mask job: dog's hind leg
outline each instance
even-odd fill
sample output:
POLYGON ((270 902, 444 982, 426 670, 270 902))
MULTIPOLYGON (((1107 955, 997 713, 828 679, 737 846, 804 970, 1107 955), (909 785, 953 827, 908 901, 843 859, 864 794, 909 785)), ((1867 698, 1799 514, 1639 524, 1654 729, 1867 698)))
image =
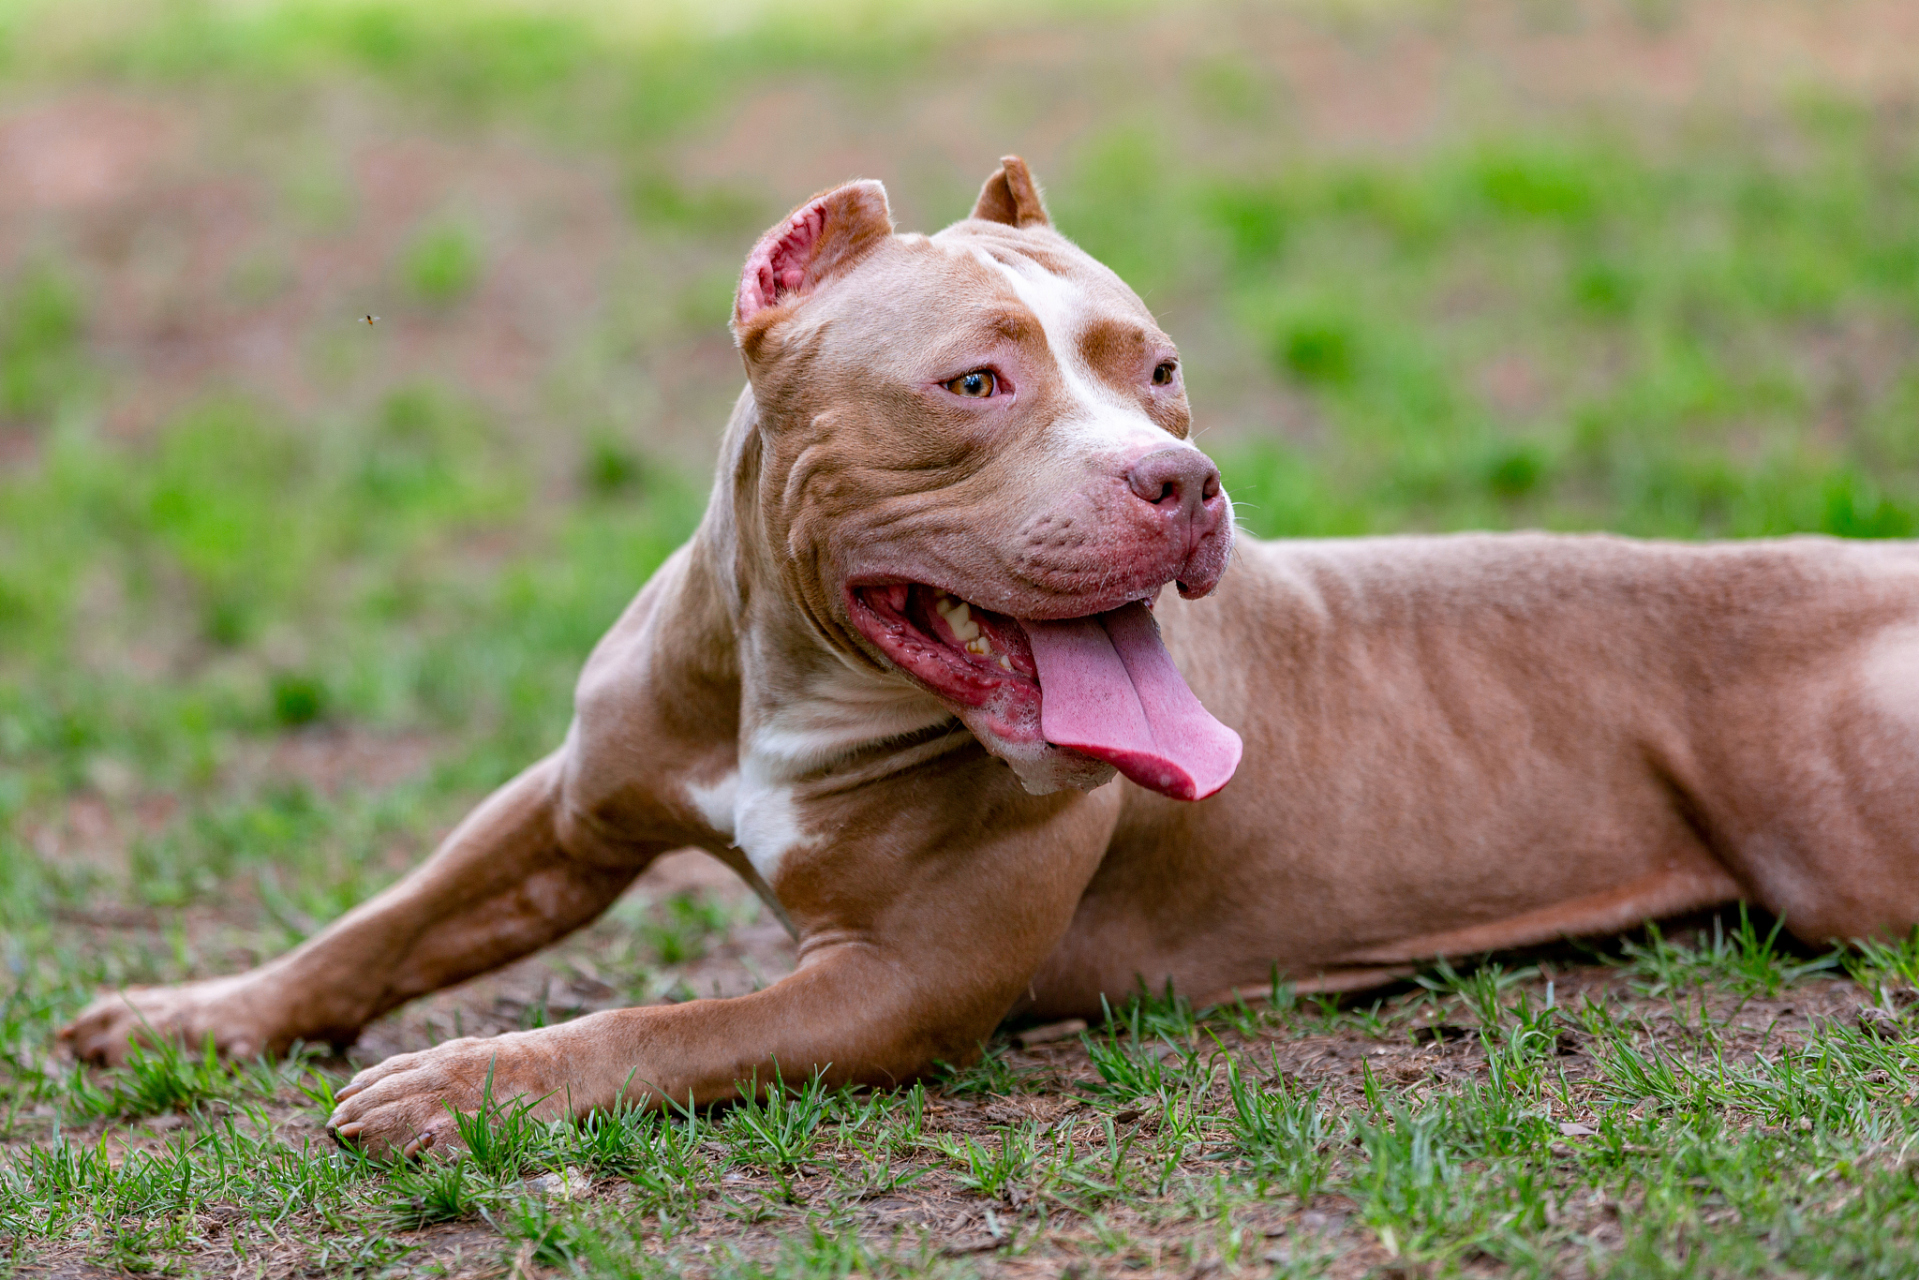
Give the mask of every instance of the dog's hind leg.
POLYGON ((1902 936, 1919 924, 1919 627, 1895 627, 1839 655, 1830 668, 1788 686, 1756 691, 1746 706, 1725 717, 1716 769, 1731 785, 1708 786, 1724 861, 1760 904, 1783 919, 1787 930, 1809 944, 1902 936))
POLYGON ((98 998, 60 1033, 79 1058, 108 1064, 123 1061, 130 1039, 170 1035, 197 1046, 210 1035, 221 1051, 236 1057, 281 1050, 296 1041, 349 1043, 367 1021, 413 997, 459 982, 542 947, 598 916, 665 845, 587 859, 568 853, 560 836, 558 813, 563 755, 556 753, 528 769, 492 795, 448 836, 434 856, 397 884, 350 912, 295 950, 246 974, 174 986, 131 988, 98 998))

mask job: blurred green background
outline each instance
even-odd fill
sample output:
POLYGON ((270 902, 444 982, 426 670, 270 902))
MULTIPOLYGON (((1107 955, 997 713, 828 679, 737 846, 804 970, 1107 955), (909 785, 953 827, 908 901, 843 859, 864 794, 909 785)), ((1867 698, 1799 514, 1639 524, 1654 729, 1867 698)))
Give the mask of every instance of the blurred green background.
MULTIPOLYGON (((735 273, 756 232, 815 189, 854 175, 884 179, 903 227, 931 229, 960 216, 1002 152, 1024 153, 1046 186, 1058 226, 1129 279, 1183 346, 1198 425, 1252 531, 1277 536, 1475 528, 1610 529, 1651 536, 1912 535, 1919 521, 1919 5, 1854 0, 1301 0, 1291 3, 776 4, 30 3, 0 0, 0 930, 17 973, 52 921, 111 900, 246 929, 246 951, 281 946, 399 872, 476 796, 558 740, 585 651, 698 516, 715 443, 742 374, 724 326, 735 273)), ((112 961, 91 980, 192 966, 176 952, 112 961)))

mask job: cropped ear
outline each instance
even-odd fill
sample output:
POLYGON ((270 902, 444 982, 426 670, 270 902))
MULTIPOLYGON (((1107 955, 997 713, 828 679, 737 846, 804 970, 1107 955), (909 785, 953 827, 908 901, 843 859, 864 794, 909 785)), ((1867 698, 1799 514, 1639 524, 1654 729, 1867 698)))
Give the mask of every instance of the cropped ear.
POLYGON ((973 218, 1002 223, 1020 228, 1051 225, 1039 190, 1025 162, 1018 156, 1002 157, 1001 166, 985 182, 972 213, 973 218))
POLYGON ((894 231, 886 194, 880 182, 866 179, 834 188, 814 197, 766 233, 748 256, 737 291, 731 328, 742 348, 784 313, 791 303, 810 294, 826 279, 847 269, 894 231))

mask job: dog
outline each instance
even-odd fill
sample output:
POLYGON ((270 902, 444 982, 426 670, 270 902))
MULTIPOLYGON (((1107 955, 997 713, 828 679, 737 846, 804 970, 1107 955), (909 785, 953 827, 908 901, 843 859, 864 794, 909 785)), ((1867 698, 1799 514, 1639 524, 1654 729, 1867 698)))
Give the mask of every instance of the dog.
POLYGON ((749 996, 600 1012, 544 1029, 455 1040, 364 1069, 337 1095, 333 1134, 380 1155, 449 1147, 486 1086, 549 1117, 632 1103, 701 1105, 821 1071, 828 1082, 897 1085, 969 1057, 1003 1019, 1083 1016, 1145 984, 1207 1000, 1284 977, 1306 991, 1352 990, 1397 979, 1432 959, 1618 932, 1652 918, 1750 900, 1808 941, 1889 936, 1919 922, 1919 556, 1911 545, 1804 538, 1702 546, 1528 534, 1263 542, 1237 536, 1216 466, 1193 444, 1178 350, 1122 280, 1055 231, 1027 165, 1006 157, 967 218, 932 236, 895 233, 881 184, 858 181, 819 194, 766 233, 746 259, 731 322, 746 370, 705 517, 589 656, 564 744, 487 799, 421 868, 283 957, 236 977, 105 995, 61 1032, 81 1059, 116 1062, 136 1034, 171 1034, 239 1056, 352 1037, 383 1011, 533 952, 596 918, 658 854, 697 845, 737 870, 797 938, 797 970, 749 996))

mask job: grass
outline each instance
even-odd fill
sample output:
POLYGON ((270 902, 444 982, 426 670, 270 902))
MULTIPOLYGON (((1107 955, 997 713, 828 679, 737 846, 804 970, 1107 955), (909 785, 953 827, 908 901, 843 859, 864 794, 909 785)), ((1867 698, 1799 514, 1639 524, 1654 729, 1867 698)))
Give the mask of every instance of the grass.
MULTIPOLYGON (((917 226, 958 217, 999 148, 1039 155, 1057 223, 1137 285, 1183 345, 1199 421, 1249 529, 1273 536, 1532 526, 1674 536, 1911 536, 1919 513, 1919 134, 1898 102, 1814 80, 1750 105, 1536 112, 1500 99, 1406 146, 1313 146, 1297 126, 1308 84, 1281 83, 1231 5, 1180 10, 1182 45, 1147 7, 754 6, 740 10, 320 3, 0 7, 0 99, 8 113, 123 95, 205 141, 111 206, 24 216, 0 229, 0 1271, 93 1265, 131 1272, 815 1276, 1001 1273, 1311 1275, 1904 1275, 1919 1231, 1912 1021, 1919 941, 1810 955, 1743 912, 1686 932, 1646 928, 1607 953, 1440 966, 1379 999, 1268 999, 1197 1012, 1170 991, 1121 1003, 1088 1035, 1026 1050, 997 1039, 978 1062, 901 1092, 836 1093, 804 1079, 783 1097, 707 1115, 617 1113, 559 1126, 497 1108, 469 1122, 474 1160, 383 1166, 331 1147, 316 1125, 351 1064, 315 1055, 224 1065, 191 1048, 152 1049, 112 1072, 81 1071, 55 1054, 51 1032, 101 986, 230 971, 280 950, 395 878, 482 793, 558 740, 583 654, 700 514, 711 443, 739 377, 723 328, 733 274, 754 232, 859 155, 917 226), (171 212, 240 184, 248 197, 206 261, 171 212), (947 103, 990 148, 961 173, 923 102, 947 103), (422 141, 397 170, 424 184, 403 201, 367 174, 390 135, 422 141), (743 120, 786 150, 815 139, 803 174, 776 172, 743 120), (1068 111, 1035 89, 1021 38, 1044 51, 1068 111), (288 352, 264 379, 233 354, 271 338, 288 352), (1113 88, 1149 36, 1161 71, 1113 88), (479 375, 532 351, 507 390, 479 375), (563 195, 583 171, 610 211, 563 195)), ((478 993, 380 1034, 430 1036, 571 1017, 581 971, 614 1003, 698 994, 757 922, 736 896, 690 891, 624 902, 513 1006, 478 993)), ((1297 30, 1339 45, 1459 40, 1429 6, 1297 6, 1297 30)), ((1692 20, 1686 4, 1631 7, 1649 41, 1692 20)))
POLYGON ((1357 532, 1400 525, 1606 527, 1655 536, 1744 536, 1815 530, 1846 536, 1910 536, 1916 525, 1909 456, 1915 388, 1903 359, 1866 374, 1877 390, 1840 408, 1830 371, 1811 372, 1793 359, 1793 348, 1851 328, 1911 329, 1919 245, 1910 234, 1913 166, 1909 140, 1881 135, 1871 118, 1854 116, 1806 129, 1813 158, 1777 159, 1758 140, 1714 136, 1663 160, 1621 150, 1606 137, 1492 140, 1398 173, 1350 166, 1221 195, 1220 215, 1235 232, 1245 314, 1286 379, 1313 397, 1332 448, 1267 450, 1247 461, 1236 494, 1287 498, 1259 509, 1253 523, 1278 533, 1357 532), (1885 169, 1857 149, 1892 143, 1906 157, 1885 169), (1809 441, 1803 424, 1837 414, 1830 440, 1809 441), (1330 491, 1332 501, 1292 501, 1330 491))
MULTIPOLYGON (((921 1091, 840 1094, 817 1085, 715 1117, 614 1113, 576 1125, 532 1121, 519 1108, 490 1108, 465 1124, 473 1157, 382 1167, 346 1153, 290 1143, 270 1112, 287 1081, 242 1067, 184 1103, 187 1123, 162 1140, 119 1152, 57 1132, 12 1148, 0 1176, 9 1193, 0 1223, 19 1263, 92 1232, 89 1258, 126 1269, 197 1268, 215 1256, 268 1257, 288 1238, 356 1269, 404 1268, 433 1226, 484 1224, 500 1255, 580 1274, 667 1274, 690 1264, 717 1275, 937 1274, 980 1259, 1050 1259, 1073 1266, 1218 1267, 1304 1275, 1336 1257, 1421 1275, 1491 1267, 1507 1274, 1559 1274, 1577 1264, 1607 1275, 1902 1274, 1919 1220, 1919 1185, 1911 1175, 1914 1046, 1819 1017, 1782 1031, 1779 1011, 1732 998, 1731 986, 1765 971, 1764 988, 1803 1002, 1831 998, 1836 981, 1771 947, 1750 954, 1662 943, 1691 962, 1694 983, 1644 995, 1669 967, 1641 950, 1588 979, 1579 1006, 1539 1004, 1542 975, 1443 974, 1360 1015, 1294 1003, 1225 1019, 1185 1012, 1186 1035, 1148 1030, 1154 1001, 1133 1002, 1079 1049, 1022 1056, 1005 1097, 1030 1109, 1017 1120, 921 1091), (971 1206, 974 1234, 876 1234, 862 1207, 876 1199, 971 1206), (1172 1046, 1148 1092, 1122 1098, 1097 1051, 1140 1056, 1172 1046), (1473 1024, 1473 1042, 1438 1048, 1414 1034, 1436 1014, 1473 1024), (720 1223, 772 1227, 744 1246, 700 1244, 720 1223), (1365 1047, 1358 1070, 1327 1070, 1320 1051, 1348 1042, 1365 1047), (540 1171, 565 1171, 577 1199, 531 1189, 540 1171)), ((129 1088, 153 1068, 135 1064, 123 1074, 129 1088)), ((198 1080, 198 1064, 170 1068, 198 1080)))

